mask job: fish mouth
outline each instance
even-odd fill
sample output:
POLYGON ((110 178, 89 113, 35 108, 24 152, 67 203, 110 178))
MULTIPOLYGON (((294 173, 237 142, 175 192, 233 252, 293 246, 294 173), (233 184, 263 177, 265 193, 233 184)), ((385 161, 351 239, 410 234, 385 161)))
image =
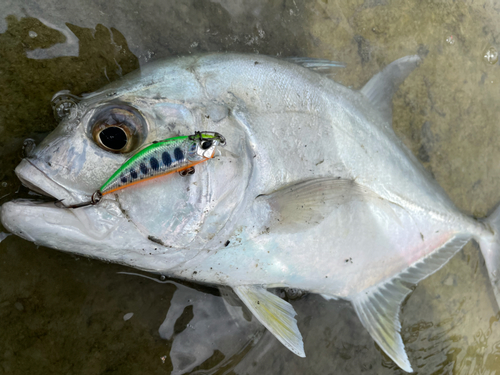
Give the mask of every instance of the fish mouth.
POLYGON ((150 240, 135 224, 126 217, 114 200, 108 200, 97 206, 92 206, 79 209, 73 209, 65 206, 80 203, 87 198, 87 194, 70 191, 51 179, 30 161, 25 159, 18 166, 15 171, 23 185, 51 199, 64 202, 64 206, 44 199, 17 199, 0 205, 0 221, 5 229, 18 236, 39 245, 89 257, 127 265, 137 268, 157 272, 159 257, 166 268, 175 266, 186 261, 186 253, 181 251, 174 251, 150 240), (156 252, 157 258, 144 257, 144 254, 156 252))
POLYGON ((30 241, 36 242, 40 242, 36 235, 32 235, 36 230, 36 226, 46 226, 48 222, 53 223, 57 222, 57 218, 65 218, 69 220, 67 216, 72 214, 63 206, 56 203, 61 202, 77 202, 77 198, 69 191, 49 177, 43 172, 29 159, 23 159, 20 164, 16 167, 15 172, 22 184, 31 191, 37 193, 37 199, 16 199, 0 206, 0 219, 4 227, 11 232, 30 241))
POLYGON ((19 178, 23 186, 27 187, 30 190, 34 192, 49 198, 52 198, 57 201, 57 198, 38 187, 34 185, 30 182, 20 177, 19 178))
POLYGON ((117 229, 133 231, 133 225, 128 222, 119 211, 110 209, 111 204, 85 210, 76 210, 66 207, 73 204, 81 203, 86 197, 85 193, 80 194, 69 190, 62 186, 36 166, 36 161, 25 159, 16 167, 15 172, 23 185, 31 190, 44 196, 37 199, 18 199, 7 202, 0 206, 0 220, 2 224, 8 231, 36 244, 76 253, 80 253, 89 256, 96 256, 104 258, 100 246, 107 241, 118 243, 116 236, 123 237, 123 233, 115 233, 117 229), (64 201, 64 205, 59 203, 64 201))
POLYGON ((29 189, 46 197, 54 199, 56 201, 64 202, 64 205, 79 203, 81 200, 65 188, 50 178, 28 159, 23 159, 20 164, 16 167, 15 172, 22 184, 29 189))

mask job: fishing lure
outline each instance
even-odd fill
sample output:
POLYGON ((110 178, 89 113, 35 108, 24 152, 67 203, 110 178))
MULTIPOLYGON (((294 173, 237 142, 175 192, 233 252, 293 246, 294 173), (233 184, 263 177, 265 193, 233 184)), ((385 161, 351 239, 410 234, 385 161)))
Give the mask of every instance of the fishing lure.
POLYGON ((195 135, 174 137, 159 141, 154 142, 149 146, 140 151, 124 163, 92 196, 89 202, 68 206, 70 208, 77 208, 97 204, 101 201, 103 196, 144 181, 176 172, 179 172, 183 177, 195 173, 194 166, 214 157, 216 146, 225 146, 226 142, 224 137, 220 134, 215 132, 196 132, 195 135))

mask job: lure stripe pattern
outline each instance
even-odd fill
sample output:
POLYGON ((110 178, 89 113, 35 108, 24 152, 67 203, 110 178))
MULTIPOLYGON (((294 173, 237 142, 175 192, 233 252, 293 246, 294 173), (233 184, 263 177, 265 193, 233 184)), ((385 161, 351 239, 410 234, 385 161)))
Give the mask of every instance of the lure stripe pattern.
POLYGON ((135 155, 119 168, 107 182, 101 187, 100 192, 104 195, 115 191, 137 182, 184 169, 201 161, 190 161, 185 156, 194 142, 190 140, 188 136, 182 136, 168 139, 155 143, 144 149, 135 155))

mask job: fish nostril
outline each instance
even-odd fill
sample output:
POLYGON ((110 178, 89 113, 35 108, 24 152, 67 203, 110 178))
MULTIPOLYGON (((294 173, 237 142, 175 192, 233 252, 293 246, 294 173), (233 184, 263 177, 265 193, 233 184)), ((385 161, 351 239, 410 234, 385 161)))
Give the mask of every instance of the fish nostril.
POLYGON ((21 153, 23 158, 29 158, 33 156, 34 154, 34 149, 36 148, 36 144, 34 139, 30 138, 28 138, 24 140, 21 153))

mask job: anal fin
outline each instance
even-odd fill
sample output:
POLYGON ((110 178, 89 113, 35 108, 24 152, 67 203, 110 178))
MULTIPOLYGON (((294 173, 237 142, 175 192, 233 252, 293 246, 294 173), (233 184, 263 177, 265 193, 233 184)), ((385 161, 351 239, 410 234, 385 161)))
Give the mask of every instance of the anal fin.
POLYGON ((359 318, 363 325, 386 354, 400 367, 407 372, 413 372, 412 368, 406 353, 400 333, 401 327, 399 316, 400 306, 404 299, 411 291, 410 287, 438 270, 469 241, 470 235, 456 235, 448 241, 441 247, 425 258, 419 261, 392 279, 382 284, 377 285, 363 291, 352 299, 352 303, 359 318))
POLYGON ((232 288, 238 296, 260 322, 286 347, 295 354, 301 357, 305 357, 302 338, 295 318, 296 312, 290 304, 267 290, 261 286, 253 285, 236 286, 232 288))

